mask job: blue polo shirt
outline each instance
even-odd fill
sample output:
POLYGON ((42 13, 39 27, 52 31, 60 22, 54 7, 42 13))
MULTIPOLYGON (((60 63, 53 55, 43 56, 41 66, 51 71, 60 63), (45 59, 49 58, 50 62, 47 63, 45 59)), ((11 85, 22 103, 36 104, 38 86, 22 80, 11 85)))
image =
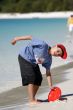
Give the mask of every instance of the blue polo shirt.
POLYGON ((52 56, 48 53, 48 49, 49 47, 47 43, 41 40, 37 39, 32 39, 30 43, 26 46, 25 46, 20 50, 19 55, 21 56, 29 62, 33 64, 38 64, 38 62, 40 59, 42 62, 42 67, 43 65, 46 69, 50 69, 50 68, 52 61, 52 56), (38 59, 39 59, 39 60, 38 60, 38 59))

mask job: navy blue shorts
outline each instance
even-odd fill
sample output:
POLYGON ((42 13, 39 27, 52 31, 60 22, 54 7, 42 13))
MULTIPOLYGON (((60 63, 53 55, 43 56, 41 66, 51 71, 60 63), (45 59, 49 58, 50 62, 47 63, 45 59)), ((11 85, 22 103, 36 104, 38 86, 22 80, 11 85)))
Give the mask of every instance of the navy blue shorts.
POLYGON ((23 58, 19 55, 18 58, 19 63, 20 67, 21 75, 22 81, 22 85, 25 86, 29 84, 33 84, 39 86, 41 85, 42 79, 42 75, 39 68, 38 64, 32 64, 23 58))

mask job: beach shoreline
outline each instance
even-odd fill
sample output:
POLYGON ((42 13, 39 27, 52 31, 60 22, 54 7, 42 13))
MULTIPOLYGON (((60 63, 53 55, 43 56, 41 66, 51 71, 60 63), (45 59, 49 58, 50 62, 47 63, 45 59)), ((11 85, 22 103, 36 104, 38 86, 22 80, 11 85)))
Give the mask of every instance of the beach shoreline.
POLYGON ((66 11, 62 12, 46 12, 40 13, 42 12, 34 13, 22 13, 24 14, 18 13, 0 13, 0 19, 24 19, 37 18, 68 18, 72 13, 73 15, 73 11, 66 11))
MULTIPOLYGON (((72 94, 73 89, 72 88, 72 83, 71 85, 69 84, 73 82, 72 78, 73 80, 73 77, 72 72, 73 72, 72 68, 73 62, 71 62, 71 63, 57 67, 53 68, 52 71, 53 80, 54 86, 56 86, 60 87, 62 91, 62 95, 66 95, 67 99, 68 98, 67 94, 72 94)), ((14 107, 20 107, 18 106, 26 108, 25 107, 25 106, 27 102, 27 91, 24 95, 24 91, 26 90, 26 88, 24 89, 24 87, 19 87, 15 88, 9 91, 1 93, 0 96, 0 108, 6 108, 5 110, 9 109, 6 107, 10 107, 10 109, 14 107)), ((44 81, 37 95, 37 97, 43 100, 46 99, 49 91, 48 91, 49 89, 47 84, 47 80, 44 79, 44 81)), ((44 106, 48 106, 49 107, 51 103, 51 107, 56 103, 56 105, 57 107, 59 103, 60 106, 60 104, 64 104, 66 102, 64 101, 65 102, 60 101, 62 102, 49 103, 42 103, 44 108, 44 106)), ((69 102, 70 100, 71 102, 73 97, 73 96, 70 96, 69 98, 69 102), (71 97, 71 100, 70 99, 71 97)), ((43 110, 42 106, 40 104, 41 108, 41 109, 38 110, 41 110, 42 109, 43 110)), ((35 109, 33 110, 37 110, 36 108, 37 108, 36 106, 35 109)), ((29 110, 28 107, 27 110, 29 110)), ((43 75, 45 76, 47 75, 43 75)), ((45 78, 47 77, 43 77, 45 78)), ((14 110, 16 110, 15 108, 14 110)), ((72 110, 71 108, 70 110, 72 110)), ((73 104, 72 102, 71 103, 73 104)))

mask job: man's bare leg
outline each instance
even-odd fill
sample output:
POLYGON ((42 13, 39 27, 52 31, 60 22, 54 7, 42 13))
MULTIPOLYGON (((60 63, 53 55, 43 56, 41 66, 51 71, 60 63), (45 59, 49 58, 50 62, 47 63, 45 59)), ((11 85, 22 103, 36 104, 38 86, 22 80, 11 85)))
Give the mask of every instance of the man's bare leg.
POLYGON ((36 100, 35 97, 36 94, 39 87, 40 86, 32 85, 34 84, 29 84, 28 86, 28 90, 29 100, 30 104, 37 104, 39 101, 36 100))
POLYGON ((34 86, 34 98, 39 88, 39 86, 35 85, 34 86))

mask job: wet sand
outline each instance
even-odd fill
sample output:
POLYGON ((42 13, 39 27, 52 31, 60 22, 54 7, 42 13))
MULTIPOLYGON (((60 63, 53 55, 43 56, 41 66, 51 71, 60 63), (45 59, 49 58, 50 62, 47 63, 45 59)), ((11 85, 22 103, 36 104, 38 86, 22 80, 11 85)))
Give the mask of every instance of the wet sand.
MULTIPOLYGON (((27 87, 21 87, 23 86, 19 87, 18 87, 6 92, 1 93, 0 96, 0 108, 8 106, 19 105, 21 105, 27 103, 28 100, 27 95, 27 89, 26 91, 27 87)), ((51 70, 53 82, 54 86, 56 83, 56 85, 60 83, 62 83, 68 80, 69 79, 65 76, 70 73, 67 72, 67 70, 68 70, 72 68, 73 68, 73 62, 70 63, 65 65, 64 65, 54 68, 51 70)), ((47 92, 48 90, 49 92, 49 89, 47 81, 45 73, 43 76, 43 80, 42 85, 39 90, 37 96, 39 96, 39 95, 47 92)))

